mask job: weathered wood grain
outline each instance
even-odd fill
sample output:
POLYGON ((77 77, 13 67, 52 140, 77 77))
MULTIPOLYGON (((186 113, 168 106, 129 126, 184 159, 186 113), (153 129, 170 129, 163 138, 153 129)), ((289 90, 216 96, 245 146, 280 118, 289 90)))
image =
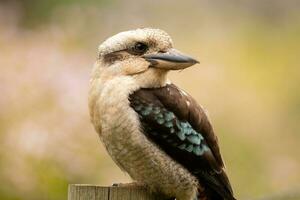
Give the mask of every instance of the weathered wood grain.
MULTIPOLYGON (((160 195, 154 194, 149 193, 146 189, 142 187, 132 186, 115 186, 107 187, 94 185, 80 184, 70 184, 68 191, 68 200, 164 200, 160 195)), ((255 200, 300 200, 300 190, 296 189, 294 190, 285 192, 285 193, 271 195, 264 197, 255 200)))
POLYGON ((147 190, 141 187, 125 186, 116 186, 106 187, 93 185, 75 184, 71 184, 70 186, 69 184, 68 195, 68 200, 162 200, 161 196, 149 193, 147 190))

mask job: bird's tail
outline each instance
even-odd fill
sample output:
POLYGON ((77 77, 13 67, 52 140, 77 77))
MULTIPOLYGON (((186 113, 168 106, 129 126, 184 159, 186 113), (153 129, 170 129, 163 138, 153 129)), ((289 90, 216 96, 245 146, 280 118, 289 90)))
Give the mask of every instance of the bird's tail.
POLYGON ((233 197, 229 197, 229 199, 223 196, 222 196, 214 191, 208 188, 205 191, 205 193, 201 192, 203 193, 198 193, 197 200, 237 200, 233 197))
POLYGON ((221 173, 212 174, 208 175, 206 174, 201 174, 199 178, 199 180, 203 180, 201 185, 204 187, 204 191, 201 192, 199 187, 198 192, 199 196, 198 199, 201 200, 235 200, 237 199, 233 196, 233 192, 227 176, 224 170, 223 172, 223 169, 221 173))

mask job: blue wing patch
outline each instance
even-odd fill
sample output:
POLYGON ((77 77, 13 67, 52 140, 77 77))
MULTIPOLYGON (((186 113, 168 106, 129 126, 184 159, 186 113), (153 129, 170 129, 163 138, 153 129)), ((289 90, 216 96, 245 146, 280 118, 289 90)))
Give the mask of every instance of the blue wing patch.
POLYGON ((136 99, 132 105, 133 109, 137 112, 142 123, 144 130, 149 134, 157 138, 162 139, 171 145, 180 149, 187 152, 192 153, 197 156, 202 156, 205 152, 210 151, 210 148, 207 146, 203 137, 199 132, 195 131, 189 122, 180 120, 177 118, 173 112, 169 111, 163 107, 155 106, 152 104, 147 104, 136 99))

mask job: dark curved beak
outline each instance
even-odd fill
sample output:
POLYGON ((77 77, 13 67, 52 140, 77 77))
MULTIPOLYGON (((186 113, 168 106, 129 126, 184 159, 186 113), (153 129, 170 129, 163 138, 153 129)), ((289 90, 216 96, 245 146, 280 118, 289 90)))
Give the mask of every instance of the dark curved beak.
POLYGON ((175 49, 170 49, 170 50, 164 53, 157 53, 145 55, 142 57, 146 60, 151 63, 151 67, 159 68, 169 70, 177 70, 184 69, 193 65, 200 62, 193 58, 182 53, 175 49))

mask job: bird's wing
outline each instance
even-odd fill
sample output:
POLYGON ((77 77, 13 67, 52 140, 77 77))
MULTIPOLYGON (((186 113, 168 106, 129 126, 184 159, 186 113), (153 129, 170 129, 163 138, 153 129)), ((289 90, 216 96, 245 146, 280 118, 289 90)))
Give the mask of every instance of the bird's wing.
POLYGON ((130 106, 137 112, 140 118, 144 134, 155 143, 172 158, 181 164, 193 174, 201 181, 211 189, 223 196, 228 196, 228 199, 233 198, 231 186, 224 171, 224 166, 218 145, 218 142, 211 125, 204 111, 191 96, 179 89, 173 84, 169 84, 164 87, 149 89, 140 89, 129 96, 130 106))

